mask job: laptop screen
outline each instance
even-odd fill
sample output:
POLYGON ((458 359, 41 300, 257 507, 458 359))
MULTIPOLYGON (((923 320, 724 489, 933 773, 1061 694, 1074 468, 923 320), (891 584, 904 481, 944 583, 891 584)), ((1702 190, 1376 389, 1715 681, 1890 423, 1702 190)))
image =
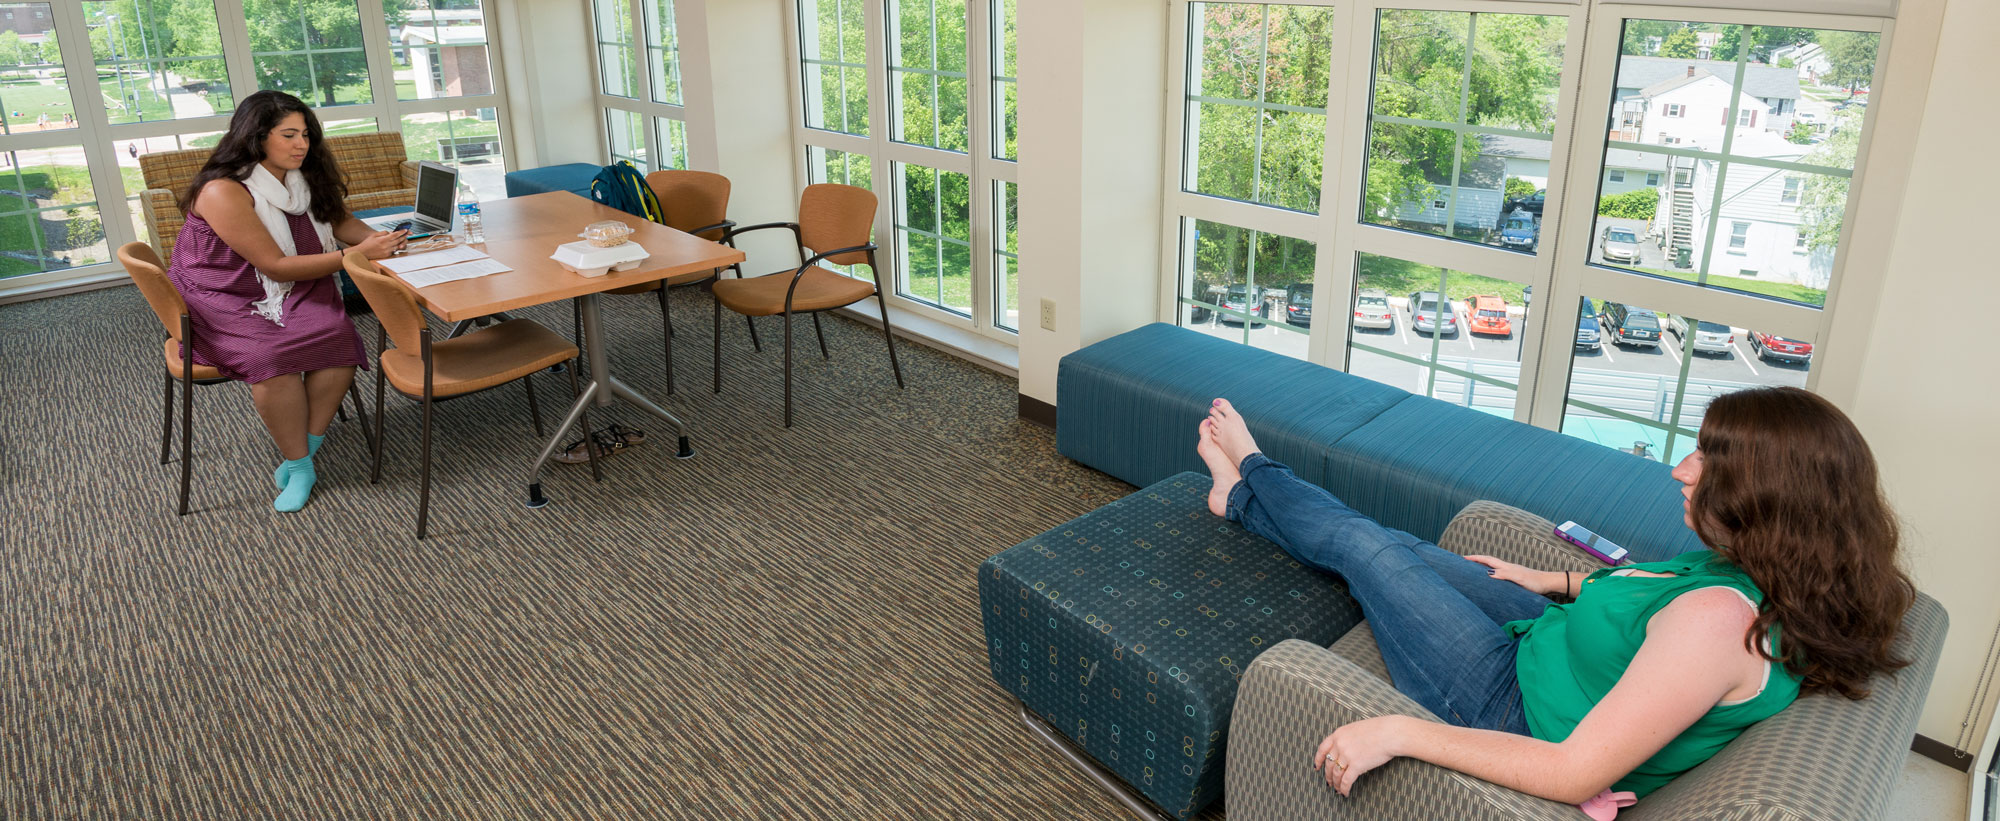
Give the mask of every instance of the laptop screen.
POLYGON ((420 164, 415 205, 416 213, 443 224, 451 224, 456 190, 456 171, 451 167, 435 163, 425 162, 420 164))

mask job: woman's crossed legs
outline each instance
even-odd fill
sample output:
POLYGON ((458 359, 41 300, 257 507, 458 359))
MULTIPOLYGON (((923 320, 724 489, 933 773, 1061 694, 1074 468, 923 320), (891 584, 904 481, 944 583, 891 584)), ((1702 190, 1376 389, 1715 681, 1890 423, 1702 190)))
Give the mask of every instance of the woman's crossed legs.
POLYGON ((1513 583, 1491 578, 1487 568, 1401 531, 1387 528, 1349 507, 1323 489, 1297 478, 1288 468, 1262 456, 1233 406, 1219 398, 1201 427, 1198 449, 1216 483, 1209 499, 1211 510, 1280 545, 1298 561, 1344 578, 1372 628, 1396 688, 1448 722, 1460 726, 1528 734, 1515 667, 1516 640, 1501 627, 1506 621, 1537 618, 1551 601, 1513 583))

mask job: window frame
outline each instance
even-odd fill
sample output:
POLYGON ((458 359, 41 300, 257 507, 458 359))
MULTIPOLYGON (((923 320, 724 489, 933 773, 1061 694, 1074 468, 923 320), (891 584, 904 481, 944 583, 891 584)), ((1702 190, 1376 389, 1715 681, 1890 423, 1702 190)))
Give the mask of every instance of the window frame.
MULTIPOLYGON (((134 227, 137 191, 126 191, 118 161, 121 142, 227 131, 233 111, 206 117, 113 124, 103 106, 77 106, 77 128, 0 136, 0 152, 81 145, 107 245, 114 258, 107 262, 0 279, 0 300, 30 297, 60 290, 82 289, 129 280, 114 253, 124 243, 147 238, 143 224, 134 227)), ((490 35, 486 44, 492 94, 399 101, 388 27, 381 0, 358 0, 358 10, 371 102, 314 109, 324 121, 373 119, 378 130, 400 130, 404 115, 494 108, 503 143, 503 169, 515 170, 520 155, 514 140, 504 44, 490 35)), ((88 36, 88 14, 81 4, 67 0, 47 0, 53 12, 54 31, 62 47, 62 61, 73 100, 103 97, 88 36)), ((243 0, 215 0, 219 41, 233 98, 237 103, 261 89, 257 81, 243 0)), ((488 32, 501 31, 502 0, 484 0, 480 6, 488 32)))
POLYGON ((883 284, 888 307, 1011 345, 1018 344, 1019 332, 997 322, 1004 294, 996 294, 995 216, 999 183, 1015 184, 1018 197, 1018 161, 994 157, 1000 110, 994 95, 992 52, 998 42, 994 16, 1003 9, 1001 0, 974 0, 966 4, 967 150, 962 152, 890 140, 890 118, 901 114, 891 108, 888 62, 888 0, 867 0, 863 3, 868 104, 867 137, 807 126, 805 102, 818 92, 805 86, 804 33, 799 3, 813 0, 787 0, 784 4, 790 75, 794 170, 802 188, 814 179, 807 159, 811 148, 830 149, 866 158, 877 203, 872 236, 878 246, 876 279, 883 284), (899 164, 965 175, 968 179, 971 296, 969 316, 913 298, 907 292, 908 268, 898 252, 896 221, 898 180, 893 173, 899 164))
POLYGON ((691 91, 688 68, 691 61, 707 59, 705 49, 698 38, 691 42, 686 32, 684 9, 689 0, 673 0, 675 48, 653 47, 647 40, 648 9, 657 9, 658 0, 611 0, 626 3, 634 39, 625 49, 631 56, 634 81, 631 97, 609 94, 603 89, 602 34, 597 27, 596 0, 580 0, 590 28, 592 86, 600 146, 608 162, 614 155, 609 116, 614 111, 637 115, 642 123, 643 145, 646 151, 646 165, 638 170, 643 173, 670 168, 684 169, 713 168, 713 160, 698 162, 696 156, 713 157, 712 153, 695 150, 697 130, 687 128, 691 91), (680 104, 657 102, 654 86, 656 79, 649 59, 655 50, 681 61, 673 73, 679 78, 680 104), (660 160, 671 153, 666 130, 660 127, 661 121, 681 122, 682 143, 679 165, 662 166, 660 160))
MULTIPOLYGON (((1855 217, 1869 169, 1898 162, 1872 149, 1879 103, 1866 110, 1831 286, 1824 307, 1811 307, 1713 288, 1701 288, 1589 263, 1596 198, 1605 175, 1605 133, 1597 117, 1618 115, 1611 104, 1624 21, 1629 18, 1861 31, 1881 35, 1872 88, 1907 95, 1909 87, 1888 88, 1883 79, 1896 45, 1894 19, 1814 12, 1721 10, 1699 6, 1695 0, 1674 6, 1589 0, 1293 0, 1284 4, 1333 6, 1336 57, 1329 69, 1328 124, 1319 216, 1183 192, 1186 129, 1177 112, 1185 99, 1190 0, 1173 0, 1168 13, 1167 143, 1162 171, 1162 275, 1157 317, 1175 323, 1181 315, 1181 220, 1196 219, 1312 241, 1318 249, 1309 361, 1347 370, 1351 311, 1334 309, 1349 304, 1356 279, 1356 254, 1366 252, 1442 268, 1532 284, 1536 290, 1531 306, 1575 304, 1581 296, 1627 300, 1666 314, 1697 316, 1825 344, 1837 317, 1840 292, 1878 290, 1880 275, 1862 271, 1848 247, 1865 234, 1879 255, 1885 229, 1867 230, 1855 217), (1569 18, 1568 42, 1557 93, 1557 115, 1547 187, 1545 240, 1532 256, 1362 223, 1356 213, 1366 156, 1377 11, 1398 9, 1556 15, 1569 18), (1563 208, 1564 201, 1587 204, 1575 209, 1563 208)), ((1520 355, 1522 372, 1514 419, 1550 429, 1561 429, 1566 408, 1575 330, 1573 311, 1530 313, 1520 355)), ((1806 382, 1812 390, 1832 371, 1816 360, 1806 382)), ((1669 184, 1669 174, 1649 172, 1649 188, 1669 184)), ((1839 368, 1840 378, 1850 380, 1858 361, 1839 368)))

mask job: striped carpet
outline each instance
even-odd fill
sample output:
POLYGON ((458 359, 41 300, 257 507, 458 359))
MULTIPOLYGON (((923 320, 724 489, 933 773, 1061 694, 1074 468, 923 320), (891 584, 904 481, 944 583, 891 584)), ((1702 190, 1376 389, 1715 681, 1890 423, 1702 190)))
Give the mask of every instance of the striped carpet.
MULTIPOLYGON (((360 427, 337 424, 319 459, 320 487, 303 513, 272 512, 274 452, 240 384, 197 390, 193 513, 173 515, 177 464, 158 465, 161 330, 134 288, 115 289, 0 307, 0 458, 5 458, 0 560, 0 730, 5 736, 0 818, 1113 818, 1119 808, 1017 726, 1010 698, 988 678, 976 601, 975 568, 984 557, 1131 490, 1056 455, 1051 432, 1016 420, 1014 382, 911 343, 899 346, 910 387, 896 391, 878 331, 829 316, 830 363, 817 357, 808 323, 800 327, 797 428, 781 428, 778 324, 765 319, 765 352, 753 353, 740 318, 725 324, 726 394, 709 392, 709 300, 696 290, 676 292, 680 392, 665 403, 695 426, 696 460, 672 460, 670 432, 628 409, 611 415, 655 434, 656 441, 607 461, 601 486, 581 467, 552 467, 547 509, 525 510, 522 474, 537 448, 517 386, 438 405, 431 539, 414 541, 418 409, 391 394, 384 483, 371 487, 360 427)), ((641 392, 664 397, 657 306, 649 297, 606 299, 614 368, 641 392)), ((544 413, 553 425, 565 405, 566 381, 537 378, 544 413)), ((544 307, 523 314, 566 332, 568 308, 544 307)), ((375 323, 357 318, 372 347, 375 323)))

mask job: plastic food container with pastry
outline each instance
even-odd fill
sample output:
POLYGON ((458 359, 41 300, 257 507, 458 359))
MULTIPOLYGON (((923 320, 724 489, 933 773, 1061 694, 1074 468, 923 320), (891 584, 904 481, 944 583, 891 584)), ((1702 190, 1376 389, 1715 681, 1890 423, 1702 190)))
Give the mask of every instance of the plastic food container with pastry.
POLYGON ((579 235, 594 247, 603 248, 613 247, 625 243, 634 230, 624 222, 613 220, 608 220, 589 224, 579 235))
POLYGON ((609 247, 596 247, 589 240, 561 244, 551 258, 559 263, 565 269, 586 277, 602 276, 611 271, 630 270, 649 257, 650 253, 637 243, 627 242, 609 247))

